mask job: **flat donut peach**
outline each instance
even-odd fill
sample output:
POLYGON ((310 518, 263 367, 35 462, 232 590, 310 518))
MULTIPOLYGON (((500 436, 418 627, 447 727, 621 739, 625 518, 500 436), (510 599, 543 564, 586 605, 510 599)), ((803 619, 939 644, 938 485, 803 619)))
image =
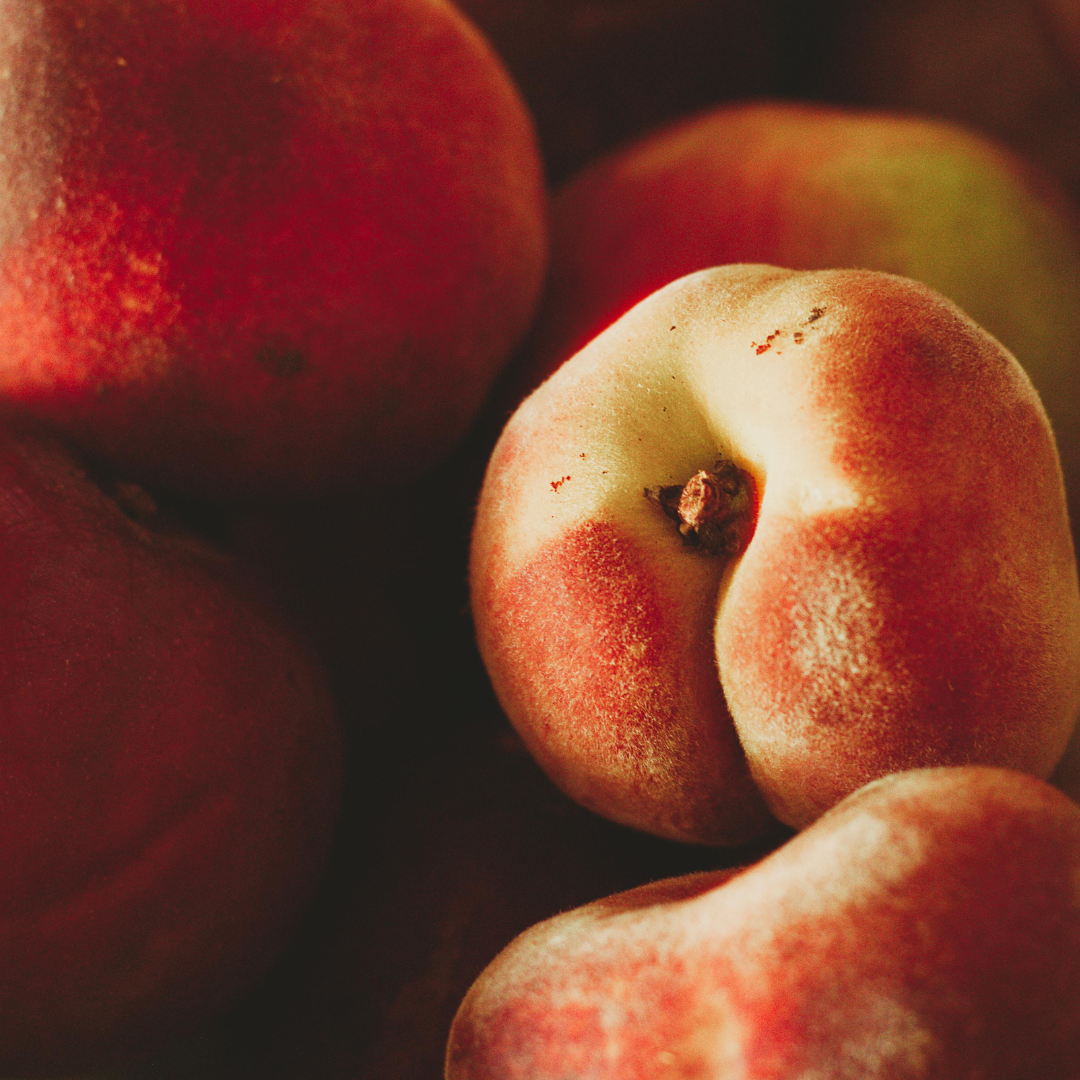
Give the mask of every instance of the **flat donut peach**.
POLYGON ((522 405, 506 427, 489 464, 475 524, 471 560, 472 602, 480 649, 503 707, 540 763, 570 795, 603 815, 665 836, 716 843, 738 843, 764 828, 769 814, 801 828, 862 784, 904 768, 982 763, 1048 776, 1063 753, 1080 708, 1080 598, 1058 457, 1044 409, 1017 360, 950 302, 914 281, 867 271, 795 272, 753 265, 712 269, 678 280, 641 303, 569 361, 522 405), (730 519, 699 520, 671 502, 695 481, 724 504, 730 519), (733 475, 740 490, 723 493, 733 475))

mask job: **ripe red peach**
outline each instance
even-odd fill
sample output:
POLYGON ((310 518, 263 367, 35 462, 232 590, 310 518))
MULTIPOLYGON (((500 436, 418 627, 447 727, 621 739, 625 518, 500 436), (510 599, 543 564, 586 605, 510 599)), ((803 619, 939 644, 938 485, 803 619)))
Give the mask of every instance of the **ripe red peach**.
POLYGON ((797 269, 860 267, 900 274, 924 282, 950 298, 1015 354, 1034 382, 1055 428, 1074 517, 1080 514, 1080 217, 1060 189, 1003 147, 949 123, 902 115, 783 103, 753 103, 719 108, 657 132, 591 165, 558 192, 553 209, 553 260, 551 278, 529 363, 515 378, 521 395, 637 302, 677 277, 711 266, 739 262, 760 262, 797 269))
POLYGON ((853 795, 788 844, 750 869, 702 873, 643 886, 556 917, 527 931, 502 953, 473 986, 458 1012, 448 1047, 446 1080, 674 1080, 683 1078, 902 1077, 906 1080, 975 1077, 991 1080, 1070 1080, 1080 1073, 1080 809, 1041 781, 1006 771, 969 767, 928 770, 888 777, 853 795))
POLYGON ((4 610, 0 625, 0 873, 0 1074, 24 1076, 85 1071, 161 1045, 230 1004, 262 974, 285 942, 311 893, 330 843, 339 800, 343 752, 335 710, 320 664, 229 557, 172 525, 140 487, 93 477, 52 439, 0 428, 0 539, 4 610))
POLYGON ((5 148, 0 167, 0 396, 76 438, 84 447, 144 480, 207 495, 305 495, 357 482, 417 475, 461 439, 500 367, 532 317, 546 259, 546 193, 531 119, 501 63, 478 31, 445 0, 148 0, 134 5, 117 0, 19 1, 0 11, 0 137, 5 148))
POLYGON ((496 445, 480 497, 471 553, 472 606, 481 652, 502 706, 541 765, 570 795, 603 815, 666 836, 720 844, 743 841, 765 827, 768 811, 800 828, 861 785, 893 771, 940 764, 1000 764, 1046 778, 1061 757, 1080 710, 1080 596, 1057 453, 1044 409, 1017 360, 951 302, 912 280, 868 271, 799 272, 738 264, 683 277, 642 302, 565 364, 518 409, 496 445))

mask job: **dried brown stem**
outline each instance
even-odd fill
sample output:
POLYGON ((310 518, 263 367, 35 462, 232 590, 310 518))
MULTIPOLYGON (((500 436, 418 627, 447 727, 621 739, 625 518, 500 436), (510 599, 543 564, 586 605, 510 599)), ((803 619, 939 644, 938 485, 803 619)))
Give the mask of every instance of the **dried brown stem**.
POLYGON ((739 553, 748 543, 753 527, 752 514, 753 506, 751 477, 731 462, 721 457, 711 470, 700 470, 684 484, 644 490, 646 498, 658 505, 669 518, 676 522, 684 543, 706 554, 729 558, 739 553))

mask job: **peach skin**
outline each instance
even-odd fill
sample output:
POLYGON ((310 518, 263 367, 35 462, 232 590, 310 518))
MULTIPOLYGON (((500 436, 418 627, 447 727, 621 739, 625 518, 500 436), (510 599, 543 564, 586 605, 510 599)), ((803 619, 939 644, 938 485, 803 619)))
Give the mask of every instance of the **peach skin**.
POLYGON ((0 398, 41 419, 140 481, 214 497, 298 497, 424 473, 462 439, 496 375, 532 319, 547 263, 547 192, 531 117, 493 48, 446 0, 73 0, 17 1, 0 8, 0 306, 0 398))
POLYGON ((342 733, 323 666, 239 562, 181 527, 144 490, 73 457, 56 439, 0 425, 0 574, 5 602, 0 627, 0 867, 0 1076, 87 1075, 159 1051, 225 1010, 253 986, 288 942, 320 877, 339 813, 344 754, 342 733))
POLYGON ((446 1080, 789 1080, 822 1076, 835 1080, 1073 1080, 1080 1072, 1080 809, 1048 785, 1019 773, 970 767, 919 771, 885 778, 852 796, 778 851, 747 870, 702 873, 647 885, 556 917, 527 931, 501 953, 474 985, 459 1010, 448 1046, 446 1080))

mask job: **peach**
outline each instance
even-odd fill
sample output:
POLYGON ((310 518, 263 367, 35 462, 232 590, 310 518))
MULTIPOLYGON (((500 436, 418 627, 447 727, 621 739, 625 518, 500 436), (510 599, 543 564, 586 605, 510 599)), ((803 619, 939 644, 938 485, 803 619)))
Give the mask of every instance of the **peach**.
POLYGON ((647 885, 556 917, 525 932, 490 965, 461 1004, 448 1047, 446 1080, 672 1080, 684 1078, 902 1077, 906 1080, 975 1077, 991 1080, 1072 1080, 1080 1071, 1080 808, 1041 781, 1004 771, 971 767, 928 770, 888 777, 853 795, 784 847, 748 870, 704 873, 647 885))
POLYGON ((969 763, 1007 766, 1046 778, 1061 757, 1080 710, 1080 595, 1058 459, 1047 418, 1029 379, 1011 354, 950 302, 918 282, 867 270, 799 272, 738 264, 683 277, 648 298, 592 341, 524 402, 506 427, 489 464, 475 522, 470 573, 478 645, 501 703, 532 753, 561 787, 592 810, 661 835, 712 843, 739 843, 767 826, 769 810, 787 825, 803 827, 856 788, 887 773, 922 766, 969 763))
POLYGON ((335 710, 320 663, 228 556, 171 523, 141 488, 87 471, 51 438, 0 428, 0 532, 4 609, 0 625, 0 794, 0 864, 4 882, 0 923, 0 1074, 21 1075, 87 1070, 158 1046, 229 1005, 263 973, 287 939, 313 889, 329 846, 339 801, 343 751, 335 710))
POLYGON ((0 17, 0 132, 5 150, 0 166, 0 396, 76 438, 85 447, 143 480, 202 495, 301 495, 370 480, 416 476, 461 439, 497 372, 532 316, 546 261, 546 192, 531 119, 497 56, 471 24, 444 0, 146 0, 49 0, 7 5, 0 17))
POLYGON ((658 132, 596 162, 560 190, 554 203, 552 276, 529 365, 516 375, 519 396, 637 302, 675 278, 710 266, 738 262, 760 262, 797 269, 864 267, 913 277, 945 294, 1006 345, 1027 369, 1049 413, 1063 460, 1070 503, 1080 515, 1080 221, 1061 189, 1004 148, 948 123, 898 115, 781 103, 753 103, 717 109, 658 132))

